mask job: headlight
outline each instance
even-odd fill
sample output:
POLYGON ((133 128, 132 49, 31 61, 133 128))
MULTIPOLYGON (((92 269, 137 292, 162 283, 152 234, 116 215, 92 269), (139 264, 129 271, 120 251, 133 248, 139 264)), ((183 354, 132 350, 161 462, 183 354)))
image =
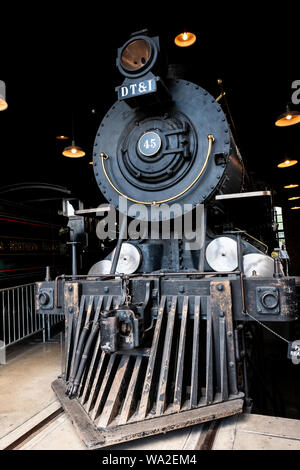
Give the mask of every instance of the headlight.
POLYGON ((149 61, 151 54, 151 44, 147 40, 143 39, 138 39, 131 42, 126 46, 124 48, 121 54, 121 64, 125 71, 131 72, 135 72, 139 70, 146 65, 149 61))

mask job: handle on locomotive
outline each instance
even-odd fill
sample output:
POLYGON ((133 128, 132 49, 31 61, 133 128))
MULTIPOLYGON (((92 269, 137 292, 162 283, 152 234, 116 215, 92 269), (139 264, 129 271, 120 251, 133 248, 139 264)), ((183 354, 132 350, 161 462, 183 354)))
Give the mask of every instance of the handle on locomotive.
POLYGON ((114 190, 121 196, 130 201, 138 204, 151 205, 158 205, 169 202, 182 196, 194 186, 199 179, 203 173, 207 165, 212 150, 212 146, 215 140, 213 134, 210 134, 207 136, 208 140, 208 149, 206 157, 203 165, 200 171, 196 177, 190 185, 182 191, 174 196, 165 200, 148 202, 150 201, 142 201, 136 200, 127 196, 117 189, 115 185, 112 182, 108 174, 105 166, 104 161, 108 159, 108 155, 102 152, 100 154, 102 164, 102 168, 106 178, 109 183, 114 190))

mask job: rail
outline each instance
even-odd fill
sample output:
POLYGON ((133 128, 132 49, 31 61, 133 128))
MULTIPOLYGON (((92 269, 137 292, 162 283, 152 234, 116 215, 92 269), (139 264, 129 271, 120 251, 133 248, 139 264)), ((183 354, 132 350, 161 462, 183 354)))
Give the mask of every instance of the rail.
POLYGON ((64 315, 41 315, 36 313, 35 306, 35 284, 31 283, 12 287, 0 289, 0 364, 6 364, 6 351, 7 347, 17 343, 41 331, 43 343, 51 339, 51 327, 63 320, 64 315))

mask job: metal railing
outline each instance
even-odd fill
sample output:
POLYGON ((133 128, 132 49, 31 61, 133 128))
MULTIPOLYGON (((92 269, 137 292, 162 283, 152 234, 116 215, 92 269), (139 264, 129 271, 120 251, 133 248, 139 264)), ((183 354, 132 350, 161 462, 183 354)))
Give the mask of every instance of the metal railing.
POLYGON ((43 342, 49 341, 51 337, 51 327, 55 325, 64 319, 64 315, 41 315, 36 313, 35 306, 35 284, 31 283, 18 286, 0 289, 0 364, 6 364, 6 348, 11 345, 16 343, 37 333, 41 332, 43 342))

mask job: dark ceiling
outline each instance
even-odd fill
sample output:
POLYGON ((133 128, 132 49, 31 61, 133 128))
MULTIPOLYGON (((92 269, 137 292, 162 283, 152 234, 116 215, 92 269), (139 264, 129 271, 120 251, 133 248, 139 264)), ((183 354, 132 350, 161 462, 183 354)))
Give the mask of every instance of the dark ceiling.
MULTIPOLYGON (((93 142, 101 120, 116 99, 115 86, 120 85, 122 79, 115 66, 116 51, 128 38, 131 32, 147 28, 158 34, 165 43, 170 63, 183 63, 187 69, 187 79, 200 85, 216 97, 219 93, 217 79, 222 77, 236 131, 235 136, 246 166, 260 186, 275 189, 277 204, 287 205, 288 195, 300 194, 300 190, 282 190, 285 184, 300 183, 300 165, 286 169, 277 169, 277 164, 286 158, 300 160, 300 124, 286 128, 276 128, 274 123, 278 115, 283 112, 292 95, 292 83, 300 76, 296 35, 285 33, 286 17, 280 12, 277 19, 243 11, 225 20, 225 13, 217 9, 200 15, 200 10, 185 12, 186 20, 182 19, 180 11, 176 11, 175 19, 168 15, 164 19, 155 14, 128 15, 129 3, 121 7, 115 6, 115 12, 106 10, 99 16, 93 11, 75 12, 69 17, 59 15, 59 10, 41 14, 40 21, 23 21, 21 28, 9 23, 1 43, 7 45, 1 59, 0 79, 6 82, 9 108, 0 114, 0 149, 2 168, 0 180, 2 185, 25 181, 41 181, 59 184, 69 187, 91 204, 97 203, 100 197, 94 181, 91 162, 93 142), (87 156, 81 160, 67 159, 60 154, 66 143, 55 140, 58 134, 71 135, 71 113, 74 113, 76 143, 86 150, 87 156), (174 43, 174 35, 185 30, 194 31, 198 37, 196 43, 188 48, 178 48, 174 43)), ((292 211, 294 217, 300 215, 300 211, 292 211)))

